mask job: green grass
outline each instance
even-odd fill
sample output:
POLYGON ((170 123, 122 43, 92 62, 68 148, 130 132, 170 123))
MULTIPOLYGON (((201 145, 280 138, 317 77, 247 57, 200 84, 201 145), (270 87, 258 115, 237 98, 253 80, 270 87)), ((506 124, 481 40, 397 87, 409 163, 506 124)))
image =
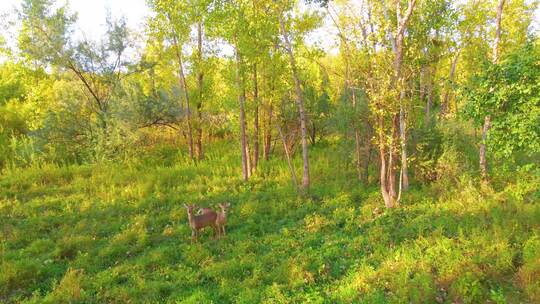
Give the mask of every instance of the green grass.
POLYGON ((495 190, 481 186, 465 176, 455 183, 436 183, 428 187, 417 185, 404 197, 403 206, 396 210, 385 210, 376 185, 364 188, 356 182, 353 165, 340 160, 337 146, 322 145, 311 152, 313 187, 309 197, 301 198, 294 193, 285 162, 278 157, 262 163, 256 175, 247 184, 240 181, 240 166, 236 143, 220 143, 210 147, 205 162, 192 163, 174 147, 161 147, 129 162, 66 166, 45 165, 40 168, 13 169, 4 172, 0 180, 0 302, 19 303, 387 303, 534 303, 540 301, 540 211, 538 187, 540 176, 532 171, 517 172, 509 182, 495 190), (205 231, 197 244, 191 244, 186 212, 181 203, 191 202, 205 207, 224 200, 232 202, 227 237, 214 241, 210 231, 205 231))

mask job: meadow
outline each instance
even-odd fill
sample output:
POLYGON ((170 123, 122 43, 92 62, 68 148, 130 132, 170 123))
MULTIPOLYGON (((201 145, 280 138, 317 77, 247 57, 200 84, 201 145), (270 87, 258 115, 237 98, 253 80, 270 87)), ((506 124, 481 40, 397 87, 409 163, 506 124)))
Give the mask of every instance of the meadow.
POLYGON ((0 297, 0 303, 86 303, 270 303, 540 303, 540 46, 539 31, 540 1, 472 0, 339 0, 133 0, 128 1, 84 0, 1 0, 0 5, 0 297), (196 219, 186 204, 213 209, 228 203, 226 235, 218 239, 207 226, 195 243, 192 228, 222 223, 223 215, 207 210, 196 219))
MULTIPOLYGON (((213 144, 204 162, 194 162, 175 146, 159 145, 145 154, 127 161, 77 165, 57 165, 45 164, 22 168, 5 169, 0 180, 0 302, 9 303, 537 303, 540 299, 540 236, 539 173, 530 165, 504 176, 504 182, 485 186, 466 174, 432 183, 428 186, 416 185, 403 197, 401 208, 385 209, 376 182, 366 188, 357 182, 351 165, 341 160, 339 147, 331 143, 320 143, 311 151, 313 184, 309 195, 299 196, 291 183, 287 166, 279 156, 262 163, 248 183, 241 181, 235 142, 224 141, 213 144), (209 207, 224 201, 232 203, 226 237, 215 240, 209 228, 192 244, 184 202, 209 207)), ((294 164, 301 166, 299 157, 294 164)))

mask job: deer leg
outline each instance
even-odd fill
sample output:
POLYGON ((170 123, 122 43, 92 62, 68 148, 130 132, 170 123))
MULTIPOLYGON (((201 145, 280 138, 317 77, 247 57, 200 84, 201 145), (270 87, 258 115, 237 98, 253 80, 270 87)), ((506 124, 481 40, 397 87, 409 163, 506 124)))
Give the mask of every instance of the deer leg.
POLYGON ((226 234, 225 229, 225 225, 222 226, 222 231, 224 237, 226 234))

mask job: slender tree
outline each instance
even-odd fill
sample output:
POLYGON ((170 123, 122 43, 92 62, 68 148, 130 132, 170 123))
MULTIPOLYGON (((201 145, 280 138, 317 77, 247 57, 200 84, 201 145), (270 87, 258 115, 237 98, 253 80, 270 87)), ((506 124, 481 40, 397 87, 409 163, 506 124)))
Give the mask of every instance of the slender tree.
POLYGON ((202 126, 203 122, 202 113, 202 109, 204 94, 204 83, 203 60, 203 21, 199 20, 197 23, 197 63, 198 67, 197 80, 198 89, 197 112, 198 122, 197 120, 196 134, 196 151, 197 159, 202 160, 204 157, 202 139, 203 141, 203 133, 202 126))
POLYGON ((249 157, 247 145, 246 126, 245 110, 246 96, 244 79, 243 74, 243 61, 238 44, 236 37, 234 46, 235 50, 236 70, 236 82, 238 93, 239 106, 240 116, 240 138, 241 146, 242 168, 242 173, 244 181, 248 180, 250 175, 249 168, 248 159, 249 157))
POLYGON ((259 91, 257 71, 257 64, 253 64, 253 88, 254 110, 254 133, 253 137, 254 137, 253 160, 253 168, 256 169, 259 161, 260 150, 259 143, 260 130, 259 129, 259 91))
MULTIPOLYGON (((334 10, 332 5, 329 2, 326 6, 326 10, 336 28, 337 28, 340 41, 342 48, 341 53, 344 61, 345 77, 345 90, 351 94, 351 101, 353 109, 356 110, 357 106, 357 91, 353 84, 351 68, 351 63, 350 63, 352 55, 349 45, 349 39, 344 32, 341 25, 338 22, 334 16, 334 10)), ((355 144, 355 160, 357 175, 359 180, 364 180, 362 173, 361 148, 362 150, 360 130, 359 131, 357 118, 353 122, 353 128, 355 144)), ((365 29, 361 32, 364 34, 362 38, 366 42, 365 29)))
MULTIPOLYGON (((482 129, 482 137, 479 152, 480 161, 479 159, 481 177, 483 180, 487 180, 488 176, 487 162, 486 155, 486 146, 487 134, 491 126, 491 119, 490 115, 486 115, 484 119, 484 123, 482 129)), ((493 46, 492 61, 495 65, 498 63, 499 55, 499 45, 501 37, 501 25, 503 9, 505 4, 505 0, 499 0, 497 7, 496 21, 495 38, 493 46)))
POLYGON ((176 59, 178 79, 179 85, 182 91, 181 95, 184 106, 188 145, 189 152, 189 156, 193 161, 195 158, 191 106, 188 83, 186 79, 184 56, 183 51, 184 42, 189 39, 191 22, 186 3, 176 0, 153 0, 148 2, 152 10, 156 13, 151 22, 152 30, 165 37, 170 41, 176 59))
POLYGON ((302 156, 303 164, 303 171, 302 188, 305 192, 309 190, 310 183, 309 164, 308 147, 307 124, 307 117, 304 104, 304 97, 297 66, 296 59, 285 23, 283 13, 278 13, 279 24, 284 43, 284 47, 288 55, 291 68, 292 77, 294 81, 296 102, 298 107, 301 130, 302 156))
POLYGON ((186 114, 186 118, 187 132, 188 141, 189 155, 192 160, 194 159, 193 131, 191 118, 191 114, 189 93, 188 86, 185 75, 184 69, 184 65, 182 51, 182 47, 178 41, 178 37, 175 31, 173 31, 173 43, 178 65, 178 71, 180 87, 182 88, 182 91, 186 114))

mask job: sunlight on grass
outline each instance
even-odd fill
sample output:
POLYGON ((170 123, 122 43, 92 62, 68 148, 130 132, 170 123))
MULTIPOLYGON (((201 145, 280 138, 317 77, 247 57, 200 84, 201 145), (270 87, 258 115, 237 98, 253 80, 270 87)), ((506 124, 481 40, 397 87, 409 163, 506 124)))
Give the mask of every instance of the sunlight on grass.
POLYGON ((228 303, 233 299, 247 303, 323 302, 328 299, 335 303, 442 302, 458 300, 471 303, 485 299, 519 301, 525 300, 536 301, 540 286, 538 282, 540 245, 538 236, 531 233, 540 221, 540 214, 531 180, 518 181, 499 191, 478 189, 472 181, 465 180, 438 198, 426 194, 428 190, 412 190, 404 199, 403 208, 384 211, 377 188, 361 188, 344 176, 325 177, 322 173, 330 169, 334 160, 322 149, 313 154, 315 172, 320 172, 323 183, 314 185, 312 198, 300 199, 292 187, 287 167, 279 160, 263 165, 248 184, 240 184, 238 170, 227 163, 230 157, 209 156, 207 162, 161 166, 157 159, 152 166, 140 165, 133 159, 129 165, 108 163, 81 166, 33 168, 8 172, 1 181, 0 218, 2 222, 0 297, 25 303, 58 302, 88 303, 92 298, 99 302, 158 302, 182 299, 184 303, 228 303), (197 243, 191 244, 184 202, 211 206, 224 201, 232 202, 227 237, 216 241, 210 229, 204 230, 197 243))

